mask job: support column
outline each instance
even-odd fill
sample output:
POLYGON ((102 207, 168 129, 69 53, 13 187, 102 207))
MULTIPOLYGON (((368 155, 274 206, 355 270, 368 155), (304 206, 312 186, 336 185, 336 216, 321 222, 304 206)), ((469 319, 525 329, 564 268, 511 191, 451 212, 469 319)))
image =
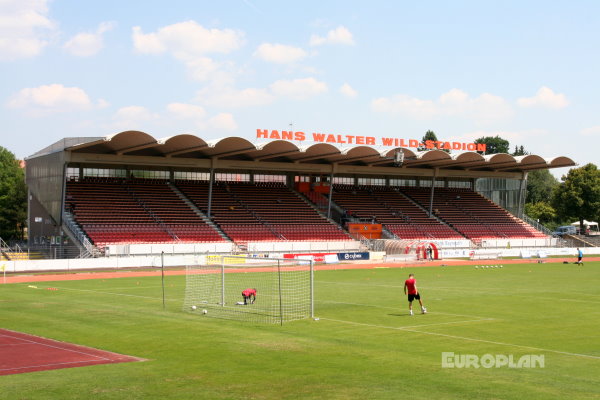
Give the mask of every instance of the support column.
POLYGON ((438 171, 438 170, 436 167, 434 170, 434 173, 432 177, 432 181, 430 195, 429 215, 430 217, 433 216, 433 202, 435 187, 436 179, 438 171))
POLYGON ((332 200, 333 184, 333 180, 335 168, 335 164, 333 164, 329 180, 329 195, 327 213, 327 217, 331 219, 331 206, 332 200))
POLYGON ((214 180, 214 169, 215 159, 211 158, 210 176, 209 183, 208 201, 207 212, 207 216, 211 221, 212 219, 211 215, 212 201, 212 195, 214 180))
POLYGON ((523 218, 524 210, 524 202, 523 200, 526 193, 526 187, 525 183, 527 182, 527 172, 523 172, 520 182, 519 190, 518 207, 517 211, 518 213, 517 217, 521 218, 522 219, 523 218))

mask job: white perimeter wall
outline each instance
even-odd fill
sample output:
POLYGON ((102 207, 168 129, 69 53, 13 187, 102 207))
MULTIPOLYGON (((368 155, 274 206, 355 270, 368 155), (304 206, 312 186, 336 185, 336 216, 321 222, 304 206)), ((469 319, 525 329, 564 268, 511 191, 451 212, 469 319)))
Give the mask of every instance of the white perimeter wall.
MULTIPOLYGON (((113 269, 141 267, 150 267, 159 268, 161 264, 161 256, 155 255, 153 256, 109 257, 85 259, 36 260, 27 260, 7 261, 1 264, 5 265, 6 272, 66 271, 73 270, 113 269)), ((563 256, 569 260, 575 259, 577 255, 576 248, 532 248, 528 249, 475 250, 482 253, 489 252, 501 253, 501 257, 521 257, 523 253, 537 259, 539 251, 543 251, 548 256, 563 256)), ((180 254, 176 255, 165 254, 163 258, 164 266, 169 267, 203 263, 205 255, 180 254)), ((472 250, 466 249, 445 249, 441 251, 443 259, 468 257, 472 250)), ((585 255, 593 254, 600 254, 600 248, 580 248, 585 255)), ((372 259, 380 259, 384 253, 376 252, 371 252, 372 259)), ((273 256, 281 256, 284 252, 269 255, 273 256)), ((325 252, 320 250, 314 252, 325 252)))

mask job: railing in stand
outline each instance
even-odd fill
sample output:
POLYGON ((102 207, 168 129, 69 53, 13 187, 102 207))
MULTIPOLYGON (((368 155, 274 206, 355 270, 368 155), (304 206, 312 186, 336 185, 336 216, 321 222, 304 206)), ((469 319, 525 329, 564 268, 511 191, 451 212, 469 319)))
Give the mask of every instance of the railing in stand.
POLYGON ((537 230, 540 231, 549 236, 553 236, 553 232, 546 227, 530 217, 523 213, 522 220, 528 224, 532 226, 537 230))
POLYGON ((96 253, 96 249, 94 245, 90 242, 88 238, 74 221, 71 214, 65 211, 63 214, 63 220, 66 226, 77 239, 81 243, 85 249, 88 255, 82 255, 81 258, 86 258, 92 256, 96 253))

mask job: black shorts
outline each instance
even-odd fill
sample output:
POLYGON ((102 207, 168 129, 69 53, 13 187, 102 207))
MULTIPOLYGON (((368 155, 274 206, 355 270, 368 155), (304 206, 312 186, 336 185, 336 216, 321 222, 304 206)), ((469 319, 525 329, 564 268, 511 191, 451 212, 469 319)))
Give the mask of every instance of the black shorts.
POLYGON ((578 257, 578 262, 581 262, 582 261, 582 257, 578 257))
POLYGON ((420 294, 418 293, 416 294, 408 294, 408 301, 411 302, 415 299, 418 300, 420 300, 420 294))

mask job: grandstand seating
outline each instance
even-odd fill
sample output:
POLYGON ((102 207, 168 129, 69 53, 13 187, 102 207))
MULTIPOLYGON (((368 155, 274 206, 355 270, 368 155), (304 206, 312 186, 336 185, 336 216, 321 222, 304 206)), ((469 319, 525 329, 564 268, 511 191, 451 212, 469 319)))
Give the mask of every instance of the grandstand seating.
MULTIPOLYGON (((234 242, 263 241, 276 241, 280 240, 295 241, 350 240, 349 236, 338 227, 321 216, 313 209, 282 183, 217 182, 213 186, 211 212, 214 221, 234 242)), ((208 208, 208 183, 199 181, 177 181, 176 186, 201 209, 206 212, 208 208)))
MULTIPOLYGON (((477 193, 469 189, 447 188, 435 188, 433 204, 434 214, 449 225, 467 237, 477 242, 483 239, 494 238, 541 238, 547 236, 515 217, 494 203, 477 193)), ((400 191, 424 207, 429 205, 431 188, 401 187, 400 191)))
MULTIPOLYGON (((68 180, 65 207, 72 212, 77 222, 95 244, 126 243, 214 242, 224 240, 215 229, 203 221, 164 180, 109 178, 86 178, 80 181, 68 180)), ((488 238, 539 238, 545 236, 476 192, 466 189, 436 188, 433 201, 434 219, 424 210, 429 208, 430 188, 406 187, 394 188, 375 186, 334 185, 333 201, 357 219, 380 222, 386 229, 402 239, 470 239, 476 241, 488 238)), ((254 241, 293 241, 350 240, 349 236, 338 226, 328 221, 282 183, 217 182, 213 185, 211 211, 213 222, 232 240, 239 243, 254 241)), ((176 187, 204 213, 208 210, 208 181, 176 181, 176 187)), ((326 203, 326 196, 308 191, 306 197, 317 203, 326 203)))
POLYGON ((96 245, 103 245, 113 243, 157 243, 180 242, 208 242, 223 241, 216 231, 209 226, 186 205, 168 186, 165 181, 138 180, 128 181, 117 178, 87 178, 81 181, 68 181, 67 186, 65 207, 73 213, 76 221, 96 245))
POLYGON ((347 214, 359 219, 381 223, 389 231, 401 239, 464 239, 464 237, 446 225, 431 217, 421 208, 417 206, 401 194, 391 188, 375 186, 363 187, 348 185, 334 185, 333 201, 345 210, 347 214))

